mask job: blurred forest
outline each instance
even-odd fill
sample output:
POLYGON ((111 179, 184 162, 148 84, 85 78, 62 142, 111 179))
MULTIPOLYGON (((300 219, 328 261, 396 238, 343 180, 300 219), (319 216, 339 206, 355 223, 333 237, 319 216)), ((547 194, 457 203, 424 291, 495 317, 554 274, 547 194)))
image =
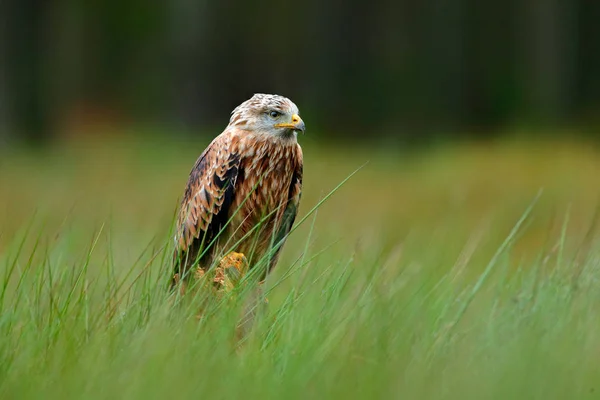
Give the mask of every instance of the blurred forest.
POLYGON ((376 0, 367 2, 354 0, 305 0, 296 2, 212 0, 128 1, 106 0, 2 0, 0 8, 0 141, 43 143, 69 129, 77 135, 90 126, 109 124, 164 126, 170 134, 184 134, 207 128, 223 128, 231 109, 257 91, 288 95, 299 105, 311 132, 324 136, 342 135, 346 138, 404 140, 426 139, 440 132, 473 132, 488 136, 508 125, 554 126, 597 123, 600 106, 600 0, 376 0))

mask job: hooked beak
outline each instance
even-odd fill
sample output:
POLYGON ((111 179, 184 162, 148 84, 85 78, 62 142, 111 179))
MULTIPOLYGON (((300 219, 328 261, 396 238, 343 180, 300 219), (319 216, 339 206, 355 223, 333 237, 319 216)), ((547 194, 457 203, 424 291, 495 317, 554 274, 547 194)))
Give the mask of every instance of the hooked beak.
POLYGON ((305 131, 305 124, 301 118, 296 114, 295 113, 292 117, 292 118, 290 123, 283 123, 275 124, 274 126, 278 128, 286 128, 295 131, 301 131, 303 134, 305 131))

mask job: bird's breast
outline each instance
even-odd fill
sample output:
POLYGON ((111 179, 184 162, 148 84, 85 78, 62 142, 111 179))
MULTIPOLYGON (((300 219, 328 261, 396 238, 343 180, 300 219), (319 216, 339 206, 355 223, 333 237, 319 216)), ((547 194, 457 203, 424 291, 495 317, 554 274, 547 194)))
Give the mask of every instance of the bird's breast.
POLYGON ((289 196, 289 190, 297 157, 295 146, 271 146, 264 144, 260 146, 256 146, 250 154, 242 159, 240 167, 240 174, 236 190, 238 202, 241 206, 242 216, 247 219, 252 216, 254 220, 261 218, 269 214, 276 216, 282 213, 289 196))

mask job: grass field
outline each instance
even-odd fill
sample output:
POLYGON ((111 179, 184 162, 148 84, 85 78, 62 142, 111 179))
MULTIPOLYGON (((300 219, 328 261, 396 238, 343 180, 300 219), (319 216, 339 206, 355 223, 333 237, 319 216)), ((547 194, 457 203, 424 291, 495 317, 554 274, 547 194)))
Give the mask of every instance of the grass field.
POLYGON ((41 152, 15 152, 2 155, 0 166, 0 397, 5 399, 44 398, 461 398, 600 398, 600 256, 596 223, 599 194, 600 150, 588 143, 535 140, 453 145, 420 152, 393 152, 382 149, 349 148, 341 151, 306 141, 304 190, 299 219, 307 217, 289 239, 278 267, 267 281, 268 309, 242 344, 234 342, 235 327, 244 292, 224 304, 216 303, 199 322, 192 304, 174 308, 165 291, 169 274, 171 221, 191 166, 208 141, 174 143, 153 138, 145 140, 112 140, 61 145, 41 152), (364 166, 312 214, 308 213, 322 198, 360 167, 364 166))

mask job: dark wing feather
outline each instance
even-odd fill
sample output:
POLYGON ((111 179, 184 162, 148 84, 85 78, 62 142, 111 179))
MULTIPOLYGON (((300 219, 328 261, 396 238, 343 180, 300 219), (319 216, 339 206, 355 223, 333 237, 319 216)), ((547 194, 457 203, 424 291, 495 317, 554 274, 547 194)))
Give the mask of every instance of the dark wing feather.
POLYGON ((228 215, 234 196, 234 191, 240 164, 240 155, 238 151, 238 140, 236 136, 226 132, 217 137, 200 156, 190 174, 178 216, 176 240, 175 261, 175 273, 179 276, 189 276, 187 269, 197 261, 198 256, 203 255, 199 261, 201 267, 207 268, 205 261, 211 259, 211 250, 209 246, 228 221, 228 215))
POLYGON ((296 162, 290 187, 289 189, 288 200, 282 219, 281 225, 275 235, 274 244, 277 247, 269 263, 269 270, 273 268, 277 262, 281 251, 297 215, 302 191, 303 167, 303 154, 300 146, 298 144, 297 149, 296 162))

